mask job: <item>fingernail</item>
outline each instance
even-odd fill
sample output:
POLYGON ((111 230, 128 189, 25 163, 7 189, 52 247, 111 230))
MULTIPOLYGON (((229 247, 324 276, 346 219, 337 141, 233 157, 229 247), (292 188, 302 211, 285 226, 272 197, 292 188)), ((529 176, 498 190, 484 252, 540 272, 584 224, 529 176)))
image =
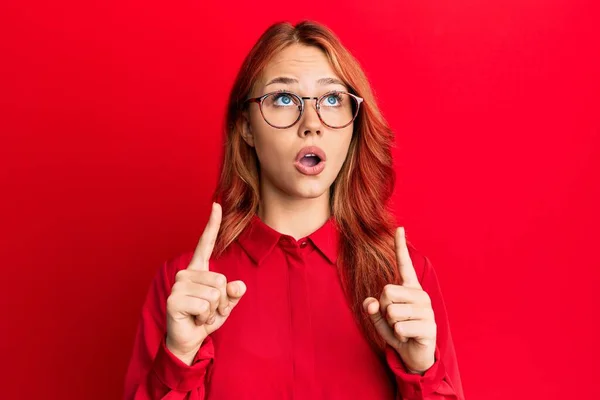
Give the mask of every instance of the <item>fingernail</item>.
POLYGON ((234 294, 237 298, 241 293, 241 287, 240 283, 236 283, 234 289, 234 294))
POLYGON ((231 307, 229 305, 225 307, 224 312, 225 316, 229 315, 230 311, 231 311, 231 307))

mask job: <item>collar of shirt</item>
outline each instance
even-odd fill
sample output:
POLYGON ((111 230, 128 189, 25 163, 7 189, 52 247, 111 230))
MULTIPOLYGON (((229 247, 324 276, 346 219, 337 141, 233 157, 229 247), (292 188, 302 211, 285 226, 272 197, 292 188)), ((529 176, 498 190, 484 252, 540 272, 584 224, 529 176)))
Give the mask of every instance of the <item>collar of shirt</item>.
MULTIPOLYGON (((295 239, 291 236, 280 233, 266 224, 255 213, 249 224, 238 237, 238 242, 254 262, 259 265, 283 238, 294 241, 295 239)), ((332 264, 336 263, 338 252, 339 233, 335 221, 333 214, 321 227, 309 235, 297 240, 300 242, 310 240, 315 246, 328 260, 332 264)))

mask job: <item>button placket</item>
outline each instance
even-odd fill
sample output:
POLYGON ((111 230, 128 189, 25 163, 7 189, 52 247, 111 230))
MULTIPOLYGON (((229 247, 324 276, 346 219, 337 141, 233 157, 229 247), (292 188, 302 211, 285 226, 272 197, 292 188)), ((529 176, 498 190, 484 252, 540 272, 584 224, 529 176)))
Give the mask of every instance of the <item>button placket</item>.
POLYGON ((283 243, 286 252, 289 265, 288 273, 290 296, 290 318, 292 334, 291 340, 292 348, 292 357, 294 376, 293 390, 294 398, 313 398, 316 389, 314 365, 314 339, 312 333, 312 324, 310 296, 306 271, 306 261, 302 250, 306 247, 305 240, 298 242, 292 239, 283 243))

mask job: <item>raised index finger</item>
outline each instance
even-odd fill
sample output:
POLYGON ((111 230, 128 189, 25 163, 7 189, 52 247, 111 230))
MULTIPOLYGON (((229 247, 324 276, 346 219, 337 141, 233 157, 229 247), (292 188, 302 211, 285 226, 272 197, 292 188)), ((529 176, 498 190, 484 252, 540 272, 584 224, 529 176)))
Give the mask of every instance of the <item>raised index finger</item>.
POLYGON ((208 221, 203 233, 200 238, 191 261, 187 269, 209 271, 209 261, 216 241, 220 226, 222 215, 222 210, 220 204, 216 203, 213 203, 211 213, 208 221))
POLYGON ((418 278, 411 259, 410 258, 405 236, 405 231, 403 227, 399 227, 396 231, 395 236, 395 242, 397 262, 401 278, 403 282, 402 285, 408 287, 421 288, 418 278))

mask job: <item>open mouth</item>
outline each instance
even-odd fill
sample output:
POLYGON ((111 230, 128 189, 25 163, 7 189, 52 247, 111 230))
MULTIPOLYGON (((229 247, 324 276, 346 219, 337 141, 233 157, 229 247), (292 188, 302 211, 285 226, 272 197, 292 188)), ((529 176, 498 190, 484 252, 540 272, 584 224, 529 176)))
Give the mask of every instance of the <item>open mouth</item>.
POLYGON ((321 161, 320 157, 314 154, 307 154, 299 160, 300 163, 305 166, 309 167, 313 167, 319 164, 321 161))

